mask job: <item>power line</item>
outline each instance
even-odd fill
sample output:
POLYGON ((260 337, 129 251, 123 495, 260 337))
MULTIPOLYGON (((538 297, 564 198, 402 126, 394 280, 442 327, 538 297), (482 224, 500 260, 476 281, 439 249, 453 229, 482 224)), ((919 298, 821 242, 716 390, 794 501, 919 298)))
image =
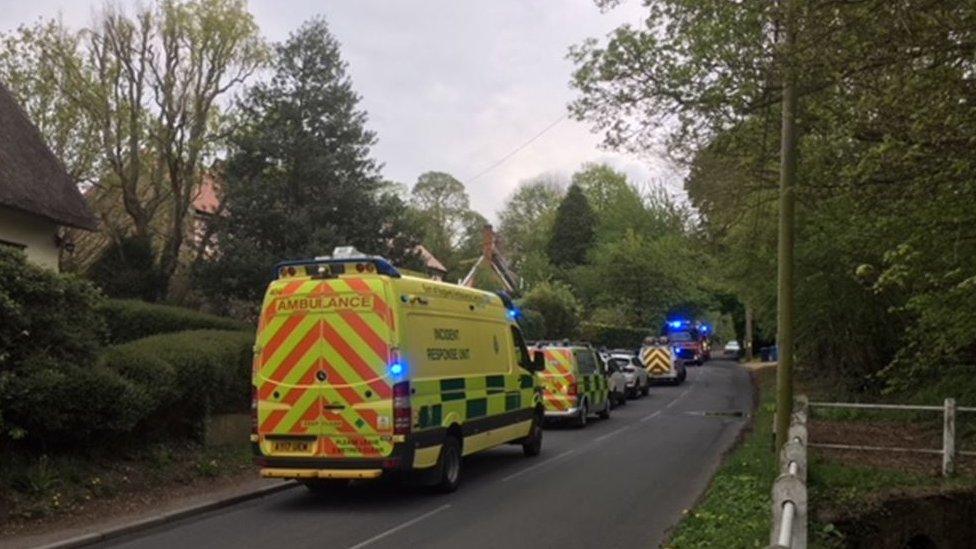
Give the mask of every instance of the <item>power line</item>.
POLYGON ((560 117, 522 144, 472 177, 467 179, 466 183, 471 183, 499 166, 514 156, 519 152, 531 144, 568 117, 568 114, 563 114, 560 117))

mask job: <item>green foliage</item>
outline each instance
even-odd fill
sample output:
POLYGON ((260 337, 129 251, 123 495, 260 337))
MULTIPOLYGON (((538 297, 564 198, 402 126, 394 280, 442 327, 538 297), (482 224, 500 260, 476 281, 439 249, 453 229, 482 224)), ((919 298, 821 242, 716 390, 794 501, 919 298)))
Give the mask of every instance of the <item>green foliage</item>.
POLYGON ((5 416, 12 434, 21 434, 25 442, 34 447, 65 448, 90 445, 105 438, 129 433, 145 415, 148 402, 144 388, 110 369, 90 363, 76 363, 44 357, 30 359, 21 364, 18 372, 10 378, 2 398, 5 416))
POLYGON ((556 176, 543 175, 520 183, 514 192, 508 198, 498 215, 500 222, 499 232, 505 247, 505 252, 513 267, 530 286, 551 278, 551 269, 546 251, 551 235, 557 209, 562 200, 565 191, 561 182, 556 176))
POLYGON ((154 300, 158 295, 161 281, 157 275, 151 238, 132 236, 123 238, 120 242, 110 244, 93 263, 88 269, 86 275, 108 296, 116 298, 130 298, 146 300, 154 300))
POLYGON ((691 167, 685 186, 699 215, 701 233, 709 255, 716 259, 711 285, 749 304, 766 339, 774 335, 775 313, 777 182, 780 114, 777 109, 784 67, 797 77, 800 96, 796 275, 797 355, 800 363, 814 371, 835 374, 857 391, 901 390, 937 377, 941 368, 976 364, 976 271, 976 241, 972 234, 976 213, 964 197, 973 196, 976 166, 972 152, 976 113, 964 99, 976 92, 970 61, 976 52, 976 11, 957 3, 932 4, 876 2, 842 4, 797 2, 797 46, 785 52, 773 43, 783 15, 774 3, 758 2, 650 0, 644 25, 620 27, 604 41, 590 40, 572 50, 578 96, 572 111, 605 132, 608 146, 644 152, 663 140, 677 159, 691 167))
POLYGON ((193 330, 144 338, 111 348, 103 356, 102 363, 106 369, 116 372, 142 387, 146 402, 143 406, 140 427, 146 433, 161 433, 200 436, 203 422, 210 413, 245 412, 250 404, 253 331, 193 330))
POLYGON ((558 339, 573 338, 577 337, 581 309, 578 301, 568 286, 558 282, 549 283, 545 282, 534 287, 519 303, 520 309, 534 311, 540 314, 544 321, 542 327, 543 339, 558 339))
POLYGON ((0 246, 0 411, 0 437, 28 438, 35 443, 50 433, 68 440, 79 440, 101 429, 100 422, 111 423, 103 408, 115 398, 122 400, 130 394, 122 381, 103 371, 90 369, 105 334, 105 324, 94 308, 104 299, 91 284, 72 275, 60 275, 28 263, 21 252, 0 246), (105 391, 117 390, 116 397, 107 398, 105 391), (46 410, 44 414, 37 413, 38 409, 46 410), (81 425, 91 419, 91 425, 81 425))
POLYGON ((617 348, 635 349, 639 347, 644 338, 656 331, 642 328, 604 324, 596 322, 585 322, 580 323, 580 338, 596 346, 612 349, 617 348))
POLYGON ((727 455, 701 500, 685 516, 676 528, 666 546, 678 549, 693 547, 765 547, 769 539, 771 499, 770 488, 777 475, 777 460, 770 447, 775 399, 775 371, 766 369, 758 373, 760 389, 760 402, 750 430, 736 448, 727 455))
POLYGON ((522 309, 518 322, 523 334, 525 341, 533 341, 545 339, 546 329, 544 316, 539 312, 532 309, 522 309))
POLYGON ((245 330, 250 327, 243 322, 223 317, 203 313, 180 307, 155 304, 134 300, 107 300, 98 306, 98 313, 104 318, 107 325, 109 342, 113 344, 119 344, 154 335, 191 330, 211 329, 218 330, 245 330))
POLYGON ((350 245, 365 253, 383 255, 398 263, 412 255, 416 243, 413 221, 401 215, 405 205, 379 177, 378 164, 370 157, 375 135, 365 127, 366 118, 340 55, 340 46, 322 19, 307 22, 275 48, 274 71, 271 79, 248 88, 241 106, 240 125, 230 138, 233 147, 227 160, 224 203, 227 215, 214 217, 216 257, 199 265, 195 274, 200 287, 219 300, 233 297, 256 303, 266 287, 272 266, 282 259, 327 255, 335 246, 350 245))
POLYGON ((570 268, 584 264, 595 237, 595 227, 597 219, 583 191, 579 185, 573 184, 569 188, 557 210, 550 239, 547 248, 548 256, 553 264, 561 268, 570 268))

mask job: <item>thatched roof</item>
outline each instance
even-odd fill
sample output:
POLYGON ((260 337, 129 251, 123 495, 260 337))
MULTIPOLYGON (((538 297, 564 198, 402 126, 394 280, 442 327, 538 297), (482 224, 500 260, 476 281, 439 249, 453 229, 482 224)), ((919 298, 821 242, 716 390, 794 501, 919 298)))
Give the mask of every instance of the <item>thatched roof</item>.
POLYGON ((7 88, 0 82, 0 205, 45 217, 59 224, 90 230, 97 230, 97 222, 73 180, 68 174, 61 162, 46 145, 39 131, 33 124, 7 88))

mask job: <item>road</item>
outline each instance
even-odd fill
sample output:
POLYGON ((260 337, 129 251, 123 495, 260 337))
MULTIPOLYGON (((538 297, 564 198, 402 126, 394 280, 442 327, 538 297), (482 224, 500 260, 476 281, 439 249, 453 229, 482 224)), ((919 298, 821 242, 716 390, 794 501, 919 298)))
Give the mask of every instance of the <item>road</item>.
POLYGON ((615 409, 609 421, 592 420, 585 429, 555 428, 545 430, 543 455, 525 459, 519 446, 506 446, 466 458, 461 489, 452 495, 437 495, 388 483, 354 486, 332 495, 316 497, 300 487, 116 540, 112 546, 139 548, 253 547, 322 548, 462 547, 527 548, 655 547, 665 539, 666 533, 704 490, 724 451, 731 445, 747 419, 733 413, 750 413, 753 393, 747 372, 730 362, 715 360, 700 368, 690 367, 687 382, 679 387, 653 387, 651 395, 615 409))

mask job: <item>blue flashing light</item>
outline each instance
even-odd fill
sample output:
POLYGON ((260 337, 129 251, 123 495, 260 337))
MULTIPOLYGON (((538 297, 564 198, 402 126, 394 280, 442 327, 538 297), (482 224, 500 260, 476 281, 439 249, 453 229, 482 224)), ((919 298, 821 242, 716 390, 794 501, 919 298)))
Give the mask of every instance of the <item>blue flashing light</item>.
POLYGON ((403 364, 399 362, 395 362, 389 366, 389 373, 394 376, 399 376, 404 372, 404 368, 403 364))
POLYGON ((680 328, 684 325, 684 321, 678 320, 674 320, 676 321, 668 321, 668 326, 672 328, 680 328))
POLYGON ((512 308, 508 310, 507 314, 510 319, 515 320, 520 316, 521 316, 521 312, 517 309, 512 308))

